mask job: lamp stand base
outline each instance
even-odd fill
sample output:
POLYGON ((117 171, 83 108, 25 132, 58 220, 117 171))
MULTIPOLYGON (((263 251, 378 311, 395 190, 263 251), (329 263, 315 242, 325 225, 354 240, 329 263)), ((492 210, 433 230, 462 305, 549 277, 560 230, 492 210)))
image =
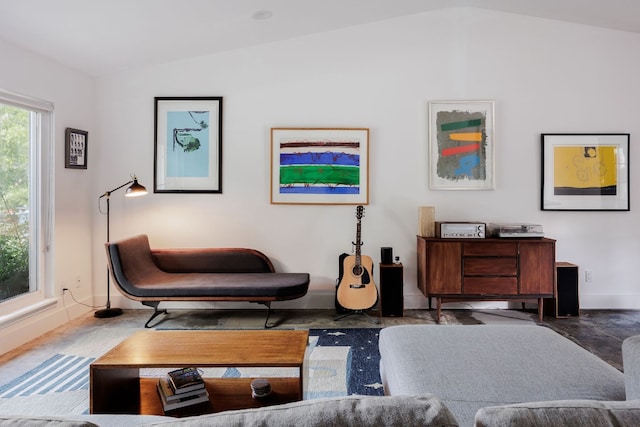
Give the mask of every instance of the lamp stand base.
POLYGON ((105 309, 99 310, 94 313, 94 317, 99 318, 109 318, 118 316, 122 314, 123 314, 123 312, 121 308, 107 308, 105 309))

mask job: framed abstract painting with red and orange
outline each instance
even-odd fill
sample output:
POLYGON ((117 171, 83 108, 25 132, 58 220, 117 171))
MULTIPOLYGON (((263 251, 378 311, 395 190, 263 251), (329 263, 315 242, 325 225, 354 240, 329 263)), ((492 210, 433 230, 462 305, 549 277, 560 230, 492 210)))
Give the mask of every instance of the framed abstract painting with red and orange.
POLYGON ((442 190, 490 190, 495 188, 494 159, 494 101, 430 101, 429 107, 429 184, 431 189, 442 190))

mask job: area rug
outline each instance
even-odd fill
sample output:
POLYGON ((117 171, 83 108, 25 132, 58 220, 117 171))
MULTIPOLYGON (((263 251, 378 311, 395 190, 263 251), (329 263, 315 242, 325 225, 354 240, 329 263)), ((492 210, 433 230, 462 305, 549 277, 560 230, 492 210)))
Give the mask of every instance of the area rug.
MULTIPOLYGON (((309 334, 309 344, 306 356, 306 366, 304 382, 304 398, 309 399, 357 394, 368 395, 382 395, 383 391, 378 370, 379 363, 378 342, 379 328, 346 328, 344 329, 310 329, 309 334)), ((87 414, 89 403, 89 365, 96 358, 67 354, 56 354, 36 367, 24 373, 16 373, 15 379, 0 386, 0 414, 56 415, 79 414, 87 414)), ((297 375, 282 368, 214 368, 205 370, 205 377, 270 377, 297 375)), ((159 376, 164 374, 167 370, 143 369, 140 376, 159 376)))
POLYGON ((311 355, 309 367, 310 382, 313 386, 310 392, 316 392, 322 388, 321 381, 313 382, 314 376, 321 377, 324 363, 315 363, 314 357, 319 358, 327 354, 327 359, 333 355, 338 356, 333 359, 344 363, 346 371, 345 385, 345 395, 357 394, 362 395, 384 395, 380 377, 379 368, 380 355, 378 348, 379 328, 359 328, 357 329, 332 329, 310 330, 310 337, 319 337, 311 355), (341 356, 340 349, 346 354, 346 358, 341 356))
POLYGON ((80 390, 88 390, 89 386, 89 365, 95 358, 57 354, 35 368, 29 371, 10 382, 0 387, 0 398, 10 398, 18 396, 29 396, 80 390))

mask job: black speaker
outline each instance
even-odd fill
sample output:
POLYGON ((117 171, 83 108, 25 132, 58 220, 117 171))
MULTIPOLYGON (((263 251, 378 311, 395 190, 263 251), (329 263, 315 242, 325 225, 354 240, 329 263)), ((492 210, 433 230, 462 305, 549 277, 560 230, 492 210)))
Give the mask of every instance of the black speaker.
POLYGON ((579 316, 579 296, 578 287, 579 279, 578 266, 567 262, 558 262, 556 265, 556 298, 552 299, 545 299, 545 312, 556 317, 570 317, 579 316))
POLYGON ((379 284, 380 288, 380 308, 382 316, 393 316, 402 317, 404 305, 403 302, 403 264, 381 263, 380 266, 379 284))
POLYGON ((381 263, 384 264, 393 264, 393 248, 391 247, 381 247, 381 263))

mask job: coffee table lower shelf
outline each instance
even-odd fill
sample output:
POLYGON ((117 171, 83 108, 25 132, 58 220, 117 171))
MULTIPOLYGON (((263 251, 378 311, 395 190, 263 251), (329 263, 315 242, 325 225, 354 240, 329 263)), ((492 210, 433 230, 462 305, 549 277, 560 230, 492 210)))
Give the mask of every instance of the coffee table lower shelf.
POLYGON ((127 393, 113 393, 111 398, 101 399, 99 407, 94 407, 93 413, 120 413, 150 415, 167 415, 179 417, 197 415, 239 409, 255 408, 278 404, 294 402, 301 400, 300 391, 300 386, 298 378, 282 377, 284 378, 269 378, 272 388, 272 394, 265 398, 255 399, 251 396, 251 383, 254 378, 204 378, 210 401, 170 411, 165 414, 156 388, 157 378, 140 378, 138 390, 131 386, 127 393))
POLYGON ((229 330, 153 331, 146 330, 136 332, 90 364, 90 414, 131 414, 160 415, 164 413, 157 387, 158 378, 141 376, 141 369, 174 369, 187 366, 203 368, 205 384, 209 393, 210 402, 170 411, 167 415, 180 416, 258 407, 303 400, 304 363, 308 342, 308 330, 229 330), (254 378, 214 378, 207 376, 206 368, 230 368, 283 368, 296 370, 283 377, 269 377, 272 387, 272 395, 260 400, 252 398, 250 384, 254 378))

